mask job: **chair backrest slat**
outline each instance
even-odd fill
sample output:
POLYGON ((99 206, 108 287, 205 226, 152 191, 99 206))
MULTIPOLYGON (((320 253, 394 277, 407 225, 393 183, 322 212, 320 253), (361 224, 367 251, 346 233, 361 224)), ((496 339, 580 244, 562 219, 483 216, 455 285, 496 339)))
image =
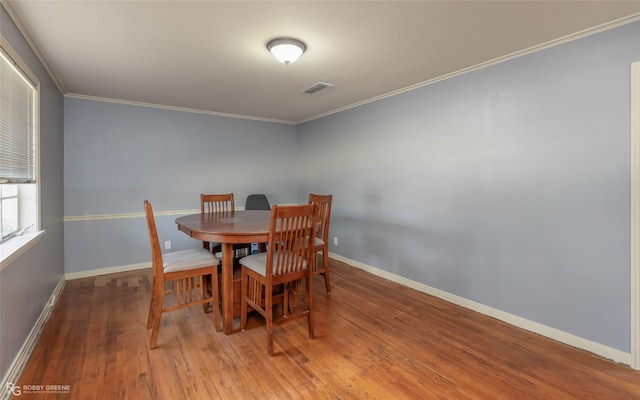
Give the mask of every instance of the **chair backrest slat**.
POLYGON ((272 210, 267 256, 267 276, 276 277, 285 274, 297 273, 304 270, 307 266, 313 241, 313 228, 317 223, 317 205, 309 204, 298 206, 274 206, 272 210))
POLYGON ((228 194, 201 194, 201 213, 203 214, 206 212, 223 212, 234 211, 235 209, 234 196, 232 192, 228 194))

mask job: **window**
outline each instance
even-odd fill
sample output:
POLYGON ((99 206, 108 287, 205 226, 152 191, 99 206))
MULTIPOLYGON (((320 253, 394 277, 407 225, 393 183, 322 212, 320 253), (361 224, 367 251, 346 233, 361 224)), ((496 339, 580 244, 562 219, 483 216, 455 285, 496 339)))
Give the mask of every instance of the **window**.
POLYGON ((38 230, 37 180, 38 170, 38 142, 39 84, 37 80, 3 38, 0 37, 0 230, 0 244, 30 229, 38 230))
POLYGON ((0 233, 2 238, 5 238, 18 231, 18 185, 6 184, 0 186, 0 233))

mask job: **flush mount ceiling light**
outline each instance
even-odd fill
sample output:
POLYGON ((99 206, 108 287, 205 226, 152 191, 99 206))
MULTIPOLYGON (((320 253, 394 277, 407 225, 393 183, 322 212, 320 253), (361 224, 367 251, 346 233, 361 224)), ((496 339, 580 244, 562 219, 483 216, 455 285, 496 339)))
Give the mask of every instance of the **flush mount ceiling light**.
POLYGON ((296 61, 306 49, 306 47, 304 43, 298 40, 290 38, 276 38, 267 43, 267 47, 277 60, 287 65, 296 61))

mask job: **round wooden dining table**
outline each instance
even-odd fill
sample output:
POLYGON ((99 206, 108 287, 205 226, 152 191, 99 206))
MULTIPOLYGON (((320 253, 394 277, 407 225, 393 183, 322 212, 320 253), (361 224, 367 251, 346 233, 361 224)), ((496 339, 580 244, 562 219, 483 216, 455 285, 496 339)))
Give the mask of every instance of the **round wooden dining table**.
POLYGON ((267 242, 269 230, 271 211, 265 210, 245 210, 240 211, 201 213, 188 215, 180 217, 175 220, 179 230, 196 239, 205 242, 216 242, 221 243, 222 251, 222 291, 221 296, 224 333, 231 334, 233 326, 233 276, 234 244, 261 243, 267 242))

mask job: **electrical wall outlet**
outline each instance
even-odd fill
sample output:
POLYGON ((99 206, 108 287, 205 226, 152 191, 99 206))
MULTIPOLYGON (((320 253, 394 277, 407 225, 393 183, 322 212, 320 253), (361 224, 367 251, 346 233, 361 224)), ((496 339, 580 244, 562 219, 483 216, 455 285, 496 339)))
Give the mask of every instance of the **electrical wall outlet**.
POLYGON ((164 246, 165 250, 171 249, 171 241, 165 241, 164 246))
POLYGON ((338 237, 336 236, 334 236, 333 241, 334 246, 338 246, 338 237))

